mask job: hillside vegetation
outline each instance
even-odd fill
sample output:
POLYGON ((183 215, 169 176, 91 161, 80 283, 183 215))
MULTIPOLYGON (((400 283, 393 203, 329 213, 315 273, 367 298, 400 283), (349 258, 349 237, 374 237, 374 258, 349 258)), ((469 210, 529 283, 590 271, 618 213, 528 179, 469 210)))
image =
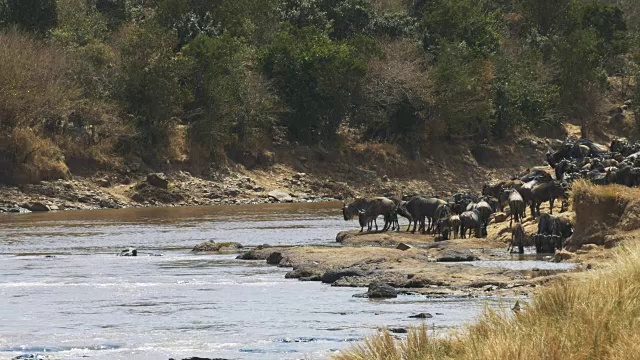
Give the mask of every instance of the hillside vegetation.
MULTIPOLYGON (((507 1, 473 0, 204 0, 0 0, 0 182, 21 184, 99 170, 112 170, 134 159, 154 168, 170 165, 204 175, 227 160, 269 164, 268 150, 298 146, 317 147, 329 152, 354 143, 377 142, 393 144, 411 158, 422 156, 440 142, 457 143, 468 139, 485 143, 505 138, 522 129, 553 131, 560 122, 570 120, 580 125, 584 136, 597 132, 604 109, 639 97, 635 87, 640 59, 640 12, 634 0, 529 0, 507 1)), ((640 104, 632 100, 629 110, 640 104)))

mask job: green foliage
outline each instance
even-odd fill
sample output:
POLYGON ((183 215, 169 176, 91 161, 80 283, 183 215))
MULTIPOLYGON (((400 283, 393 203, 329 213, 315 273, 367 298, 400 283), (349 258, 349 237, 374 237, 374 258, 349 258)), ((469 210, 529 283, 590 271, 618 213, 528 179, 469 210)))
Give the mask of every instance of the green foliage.
POLYGON ((578 30, 563 38, 556 43, 555 65, 557 70, 557 83, 560 88, 560 103, 568 115, 583 119, 596 111, 606 79, 606 75, 600 66, 602 62, 598 49, 600 43, 598 33, 594 30, 578 30))
POLYGON ((211 151, 220 150, 225 146, 244 143, 255 138, 258 133, 265 132, 274 125, 273 114, 277 105, 275 99, 267 95, 248 68, 252 49, 241 39, 224 36, 213 38, 204 35, 200 35, 183 48, 183 53, 193 65, 191 79, 194 98, 188 109, 193 114, 191 139, 211 151))
POLYGON ((437 55, 443 43, 457 43, 464 42, 473 53, 479 56, 487 56, 495 52, 499 48, 500 36, 500 25, 498 21, 498 12, 492 12, 487 9, 485 1, 471 0, 435 0, 426 7, 423 22, 424 33, 423 44, 426 51, 437 55))
POLYGON ((57 8, 55 0, 0 0, 0 26, 3 23, 10 25, 16 25, 24 30, 44 35, 49 30, 55 27, 57 23, 57 8))
POLYGON ((313 27, 300 28, 281 32, 275 40, 265 51, 262 57, 262 63, 265 73, 273 79, 283 98, 290 108, 290 112, 285 121, 290 134, 294 139, 309 143, 316 143, 334 138, 339 124, 349 113, 352 98, 357 91, 366 72, 366 59, 360 58, 352 46, 345 42, 332 40, 324 33, 313 27))
POLYGON ((167 132, 170 127, 172 118, 180 114, 184 105, 190 98, 190 92, 183 86, 191 64, 187 59, 173 52, 177 39, 163 29, 150 26, 148 27, 133 27, 128 30, 129 34, 122 45, 122 67, 119 81, 121 89, 119 93, 120 100, 127 112, 135 117, 137 127, 141 136, 142 146, 152 146, 146 150, 168 146, 167 132))
POLYGON ((486 60, 476 57, 473 50, 464 42, 455 44, 447 43, 442 44, 441 53, 435 65, 434 74, 434 83, 436 95, 436 103, 437 115, 446 121, 448 135, 457 137, 476 136, 487 136, 493 124, 494 120, 492 116, 493 112, 492 96, 490 90, 490 84, 491 72, 490 65, 486 60))
POLYGON ((333 39, 348 39, 359 33, 363 33, 371 23, 373 16, 373 12, 369 1, 363 0, 284 0, 279 8, 281 19, 296 27, 302 28, 312 26, 328 32, 333 39))
POLYGON ((582 27, 585 29, 592 29, 596 31, 599 37, 597 49, 600 56, 608 69, 611 73, 621 71, 620 67, 616 65, 613 59, 629 50, 629 46, 627 29, 627 25, 623 17, 623 13, 618 7, 594 2, 582 7, 582 27))
POLYGON ((52 36, 54 40, 66 46, 84 46, 92 42, 105 40, 108 34, 108 23, 106 18, 93 6, 85 0, 57 0, 60 7, 58 14, 58 27, 52 31, 52 36))
POLYGON ((496 77, 493 82, 494 91, 495 123, 493 131, 497 136, 505 136, 508 130, 516 126, 521 126, 533 128, 542 124, 553 123, 559 121, 556 111, 559 93, 558 88, 550 82, 551 77, 542 60, 542 54, 538 51, 533 49, 517 50, 510 51, 504 48, 496 57, 495 68, 496 77))
POLYGON ((564 33, 576 27, 577 19, 574 8, 575 0, 519 0, 519 7, 529 31, 545 37, 556 34, 564 33))

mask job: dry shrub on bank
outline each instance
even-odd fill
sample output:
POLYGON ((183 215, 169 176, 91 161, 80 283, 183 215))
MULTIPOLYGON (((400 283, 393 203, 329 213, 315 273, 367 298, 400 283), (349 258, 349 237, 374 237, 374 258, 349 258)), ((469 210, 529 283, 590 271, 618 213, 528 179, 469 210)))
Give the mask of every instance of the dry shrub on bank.
POLYGON ((8 30, 0 33, 0 90, 0 126, 7 127, 40 125, 43 120, 58 117, 70 109, 73 103, 81 95, 81 90, 69 74, 72 62, 65 56, 62 50, 16 30, 8 30))
POLYGON ((395 344, 387 333, 370 339, 365 344, 336 356, 337 360, 376 359, 404 360, 423 359, 519 359, 523 360, 554 359, 637 359, 640 353, 640 333, 637 329, 640 325, 640 243, 631 242, 620 248, 614 263, 608 268, 565 278, 540 291, 522 311, 514 315, 491 311, 487 311, 476 324, 469 327, 456 337, 444 339, 428 338, 425 328, 412 331, 407 340, 395 344))
POLYGON ((60 149, 47 138, 39 137, 27 128, 16 128, 8 135, 4 134, 0 134, 0 142, 4 152, 11 154, 10 164, 5 165, 0 173, 0 182, 23 184, 24 183, 34 183, 43 180, 61 179, 66 179, 70 178, 69 170, 64 161, 64 157, 60 149))

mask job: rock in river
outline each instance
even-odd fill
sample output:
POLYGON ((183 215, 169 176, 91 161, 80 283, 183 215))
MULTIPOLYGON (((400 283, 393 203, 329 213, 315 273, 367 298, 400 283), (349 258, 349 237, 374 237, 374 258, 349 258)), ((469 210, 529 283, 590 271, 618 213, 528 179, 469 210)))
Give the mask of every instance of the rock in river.
POLYGON ((356 276, 360 277, 366 275, 362 271, 355 269, 332 269, 334 270, 329 270, 325 272, 322 276, 322 283, 333 283, 338 280, 344 277, 349 276, 356 276))
POLYGON ((32 202, 30 203, 26 203, 21 206, 33 212, 43 212, 48 211, 50 210, 48 206, 42 203, 38 202, 32 202))
POLYGON ((283 258, 282 253, 278 252, 272 252, 268 257, 266 260, 267 264, 276 265, 277 265, 281 262, 283 258))
POLYGON ((444 250, 434 259, 438 262, 454 262, 473 261, 478 260, 478 257, 474 255, 468 250, 444 250))
POLYGON ((268 197, 276 200, 282 202, 293 202, 293 197, 292 197, 287 193, 281 190, 274 190, 268 193, 268 197))
POLYGON ((368 290, 366 294, 368 298, 397 298, 397 290, 393 287, 387 284, 379 282, 374 282, 369 285, 368 290))
POLYGON ((137 249, 132 247, 127 249, 122 250, 119 256, 137 256, 137 249))
POLYGON ((210 241, 204 242, 197 245, 191 250, 194 252, 209 252, 228 251, 232 251, 244 248, 240 243, 234 242, 223 242, 217 243, 212 240, 210 241))
POLYGON ((433 316, 432 314, 428 313, 421 313, 414 315, 408 317, 410 318, 414 318, 423 319, 432 318, 433 316))

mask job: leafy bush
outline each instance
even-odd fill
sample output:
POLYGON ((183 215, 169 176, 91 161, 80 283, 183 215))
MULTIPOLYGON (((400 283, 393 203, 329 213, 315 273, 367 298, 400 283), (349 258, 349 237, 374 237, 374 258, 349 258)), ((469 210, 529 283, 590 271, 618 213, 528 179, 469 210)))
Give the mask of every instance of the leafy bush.
POLYGON ((56 0, 0 0, 0 26, 3 22, 10 25, 16 25, 22 29, 43 35, 49 30, 55 27, 57 23, 57 11, 56 0))
POLYGON ((132 27, 127 29, 128 33, 121 46, 122 67, 119 81, 120 85, 119 97, 124 109, 135 117, 135 122, 141 136, 140 148, 150 152, 155 151, 157 157, 168 144, 167 133, 173 125, 173 118, 181 113, 184 105, 189 100, 191 95, 184 85, 186 77, 189 72, 190 63, 187 59, 173 52, 176 44, 176 38, 164 30, 151 25, 145 27, 132 27))
POLYGON ((348 114, 354 94, 359 88, 366 71, 366 63, 353 46, 346 42, 332 40, 315 27, 300 28, 281 32, 272 44, 266 48, 262 56, 262 63, 265 73, 272 78, 290 111, 285 121, 291 138, 308 143, 316 143, 334 138, 338 127, 348 114))
POLYGON ((434 74, 434 84, 437 115, 447 123, 447 135, 456 137, 481 136, 487 136, 493 124, 493 113, 492 94, 490 90, 492 76, 490 63, 483 59, 475 57, 473 50, 464 42, 453 44, 443 44, 440 55, 435 65, 434 74))
POLYGON ((212 152, 222 150, 226 146, 242 146, 256 140, 257 133, 268 133, 268 129, 274 126, 273 112, 277 112, 277 101, 269 92, 257 76, 246 68, 250 60, 251 48, 241 39, 225 36, 214 38, 201 35, 184 47, 183 53, 193 65, 192 80, 193 102, 186 107, 193 114, 192 123, 191 140, 212 152))
POLYGON ((312 26, 328 32, 333 39, 347 39, 352 37, 357 34, 362 33, 371 23, 373 16, 370 2, 365 0, 284 0, 279 9, 280 15, 283 20, 294 26, 301 28, 312 26))
POLYGON ((542 54, 534 49, 520 50, 519 43, 515 49, 504 49, 497 55, 495 69, 496 76, 493 83, 495 93, 494 102, 496 122, 494 128, 494 135, 504 136, 508 130, 516 126, 523 126, 533 128, 543 124, 555 123, 560 120, 556 113, 559 93, 558 88, 551 83, 551 75, 542 61, 542 54))
POLYGON ((447 42, 454 43, 464 42, 473 53, 479 56, 487 56, 498 50, 500 37, 500 25, 498 21, 498 14, 487 10, 485 1, 469 0, 437 0, 432 2, 426 7, 423 22, 424 33, 423 44, 426 51, 437 55, 442 44, 447 42))

